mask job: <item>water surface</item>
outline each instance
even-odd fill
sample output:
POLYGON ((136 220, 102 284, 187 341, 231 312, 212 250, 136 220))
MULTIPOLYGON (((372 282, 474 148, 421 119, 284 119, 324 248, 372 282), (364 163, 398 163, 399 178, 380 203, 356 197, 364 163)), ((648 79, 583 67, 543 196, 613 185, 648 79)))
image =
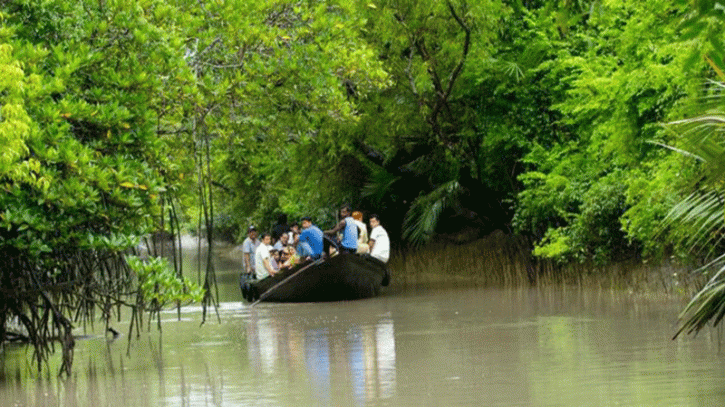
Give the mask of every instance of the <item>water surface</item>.
MULTIPOLYGON (((126 337, 111 342, 101 335, 78 341, 71 380, 61 381, 56 378, 57 360, 51 361, 51 371, 40 378, 29 368, 30 352, 23 347, 11 348, 4 368, 5 380, 0 389, 0 406, 362 406, 366 405, 415 406, 481 405, 492 406, 663 406, 719 406, 725 399, 725 356, 720 352, 717 334, 705 331, 696 337, 684 336, 671 340, 682 301, 670 298, 637 296, 624 292, 592 289, 550 288, 501 289, 461 287, 448 289, 391 287, 379 298, 349 302, 314 304, 261 304, 253 308, 242 302, 236 287, 237 263, 226 258, 219 269, 223 301, 218 314, 201 326, 201 310, 197 307, 183 308, 180 321, 175 311, 162 314, 162 335, 154 328, 129 344, 126 337)), ((127 329, 122 320, 116 328, 127 329)))

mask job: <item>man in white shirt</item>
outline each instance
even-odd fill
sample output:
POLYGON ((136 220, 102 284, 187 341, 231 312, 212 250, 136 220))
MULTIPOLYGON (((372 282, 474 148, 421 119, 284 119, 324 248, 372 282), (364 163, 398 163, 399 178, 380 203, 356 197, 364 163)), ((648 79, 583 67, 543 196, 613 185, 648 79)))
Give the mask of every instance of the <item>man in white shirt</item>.
POLYGON ((270 261, 271 256, 269 251, 271 240, 271 235, 268 233, 264 233, 261 238, 261 242, 255 252, 255 270, 258 281, 270 276, 274 276, 277 272, 272 267, 270 261))
POLYGON ((384 228, 380 224, 378 216, 374 214, 371 215, 369 220, 371 228, 370 239, 369 241, 370 255, 375 258, 385 263, 389 260, 390 250, 390 243, 388 235, 384 228))
POLYGON ((248 231, 248 237, 244 240, 242 245, 243 261, 243 265, 245 273, 253 276, 255 269, 255 265, 254 258, 256 250, 259 245, 259 241, 257 238, 257 229, 253 226, 249 226, 248 231))

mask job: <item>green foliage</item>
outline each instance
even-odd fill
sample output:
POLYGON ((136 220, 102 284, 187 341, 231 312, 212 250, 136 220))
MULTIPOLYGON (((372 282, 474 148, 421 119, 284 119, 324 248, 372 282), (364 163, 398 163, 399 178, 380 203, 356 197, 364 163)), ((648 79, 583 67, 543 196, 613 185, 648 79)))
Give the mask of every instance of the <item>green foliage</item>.
POLYGON ((359 120, 357 103, 370 93, 389 85, 390 81, 371 47, 360 38, 367 20, 355 13, 355 7, 345 2, 305 2, 289 3, 272 1, 250 2, 240 1, 210 4, 204 11, 204 26, 188 33, 194 39, 193 60, 199 79, 205 82, 203 108, 204 132, 212 138, 213 159, 210 177, 227 187, 216 196, 217 209, 227 214, 238 224, 269 224, 281 211, 296 217, 323 213, 349 193, 348 175, 340 170, 350 149, 346 128, 359 120), (309 182, 311 175, 319 182, 309 182))
POLYGON ((559 259, 566 258, 570 258, 573 250, 571 244, 571 238, 563 233, 562 228, 548 229, 542 240, 540 245, 535 247, 533 251, 533 255, 548 258, 559 259))
POLYGON ((175 305, 192 302, 201 302, 205 290, 185 277, 179 277, 169 265, 168 260, 156 257, 144 260, 136 256, 126 255, 125 259, 132 271, 136 273, 140 290, 145 303, 156 309, 161 309, 169 305, 175 305))
POLYGON ((673 0, 642 3, 602 2, 582 21, 570 26, 552 46, 557 48, 557 60, 540 64, 540 71, 561 83, 551 106, 559 111, 570 141, 543 139, 540 144, 556 143, 544 149, 533 148, 524 161, 531 167, 520 179, 525 187, 518 197, 514 224, 520 232, 549 237, 539 245, 538 253, 556 257, 562 260, 592 258, 605 261, 638 252, 643 241, 648 254, 660 253, 667 244, 655 225, 664 217, 675 196, 667 184, 686 169, 668 160, 656 144, 670 139, 660 125, 665 120, 682 114, 683 106, 698 96, 701 78, 683 69, 693 40, 680 40, 677 30, 687 8, 673 0), (544 232, 552 228, 557 232, 544 232))
POLYGON ((52 0, 43 2, 9 1, 0 5, 0 141, 7 149, 0 160, 0 252, 2 259, 0 278, 5 289, 19 294, 5 300, 0 309, 0 338, 4 337, 7 319, 16 317, 29 332, 39 365, 50 351, 49 339, 63 337, 64 371, 69 372, 72 361, 72 323, 94 319, 98 308, 107 322, 115 305, 126 304, 126 298, 137 295, 131 275, 122 261, 122 254, 137 245, 140 236, 163 229, 164 201, 176 176, 168 140, 160 136, 164 123, 181 121, 182 110, 170 104, 170 100, 180 104, 194 93, 188 88, 190 73, 181 53, 184 40, 173 28, 174 22, 159 16, 168 5, 159 1, 108 2, 69 2, 52 0), (187 97, 177 97, 184 91, 187 97))
POLYGON ((632 176, 625 180, 627 184, 625 203, 628 209, 621 218, 622 229, 630 239, 642 242, 643 246, 643 255, 655 258, 661 258, 668 251, 682 259, 687 258, 687 248, 681 243, 691 232, 688 227, 671 223, 665 229, 662 222, 681 196, 681 191, 689 185, 694 178, 694 167, 679 155, 673 154, 666 154, 664 149, 659 159, 644 163, 638 168, 631 170, 632 176))
MULTIPOLYGON (((362 204, 375 211, 385 208, 393 218, 405 219, 404 223, 389 224, 389 230, 402 228, 403 235, 418 243, 429 240, 442 222, 451 215, 482 213, 498 204, 497 200, 509 195, 513 180, 510 170, 520 144, 500 122, 487 120, 500 112, 488 112, 496 102, 492 90, 487 88, 487 78, 497 76, 509 66, 493 61, 492 57, 499 30, 506 26, 504 20, 510 16, 512 10, 501 2, 489 1, 473 3, 453 1, 426 4, 406 1, 382 1, 373 3, 365 2, 359 7, 367 17, 366 38, 375 45, 392 79, 392 86, 361 104, 362 117, 355 132, 357 150, 365 154, 371 174, 366 183, 362 204), (443 208, 433 205, 427 208, 426 203, 442 202, 446 201, 447 213, 443 216, 443 208), (512 158, 504 163, 493 158, 503 157, 510 153, 512 158), (485 199, 471 199, 482 193, 485 199), (452 190, 445 185, 459 185, 452 190), (447 197, 440 194, 445 191, 451 192, 447 197)), ((473 215, 474 221, 480 223, 481 216, 473 215)))
MULTIPOLYGON (((179 61, 168 53, 172 40, 164 36, 162 29, 141 18, 144 13, 134 8, 124 9, 93 10, 101 15, 108 14, 114 17, 113 24, 99 28, 74 14, 84 14, 82 6, 61 6, 52 2, 44 5, 12 3, 7 27, 18 27, 17 40, 4 46, 25 63, 25 85, 17 82, 12 90, 22 91, 24 107, 12 103, 4 105, 4 126, 18 128, 17 120, 24 117, 28 131, 3 132, 5 138, 12 138, 14 162, 2 166, 0 174, 6 182, 2 201, 6 248, 46 247, 45 252, 75 248, 117 251, 131 247, 136 241, 122 237, 147 233, 155 228, 154 219, 159 213, 158 196, 166 190, 165 182, 159 171, 164 162, 163 143, 155 133, 159 108, 156 90, 171 88, 162 78, 174 72, 179 61), (24 40, 21 35, 34 26, 32 37, 24 40), (124 29, 133 32, 133 36, 119 36, 124 29), (28 39, 38 41, 37 46, 23 41, 28 39)), ((29 255, 35 259, 41 252, 32 250, 29 255)))

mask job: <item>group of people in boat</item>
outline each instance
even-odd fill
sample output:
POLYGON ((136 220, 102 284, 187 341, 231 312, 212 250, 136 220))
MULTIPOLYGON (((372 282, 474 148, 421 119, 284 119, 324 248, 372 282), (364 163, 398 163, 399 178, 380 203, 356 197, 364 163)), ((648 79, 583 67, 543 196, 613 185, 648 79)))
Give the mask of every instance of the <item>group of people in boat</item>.
POLYGON ((282 215, 271 233, 265 232, 260 235, 254 226, 250 226, 247 231, 247 236, 242 245, 244 271, 247 275, 260 280, 296 266, 304 261, 313 261, 332 255, 336 252, 370 256, 386 264, 390 254, 390 241, 386 230, 382 227, 378 215, 369 215, 370 235, 364 222, 362 213, 358 211, 352 212, 349 206, 342 206, 340 210, 340 221, 331 229, 323 231, 313 223, 310 217, 306 216, 301 219, 301 232, 298 224, 287 225, 286 215, 282 215), (325 235, 332 236, 325 240, 325 235), (331 240, 334 244, 328 244, 331 240))

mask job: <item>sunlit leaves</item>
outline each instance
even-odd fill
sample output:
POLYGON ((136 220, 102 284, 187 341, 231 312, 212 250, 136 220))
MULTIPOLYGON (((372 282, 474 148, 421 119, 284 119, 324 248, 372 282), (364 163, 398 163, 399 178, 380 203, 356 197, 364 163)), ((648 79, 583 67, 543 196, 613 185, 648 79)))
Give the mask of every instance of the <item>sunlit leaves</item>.
POLYGON ((27 148, 24 141, 30 137, 32 122, 26 111, 23 99, 24 92, 32 92, 31 88, 26 91, 27 79, 24 72, 21 68, 21 62, 13 54, 13 45, 4 42, 0 38, 0 95, 5 95, 0 104, 0 145, 4 146, 3 152, 0 156, 0 176, 7 173, 16 160, 27 153, 27 148))
MULTIPOLYGON (((597 256, 603 259, 637 251, 643 241, 649 254, 658 253, 673 241, 657 235, 655 225, 665 214, 673 199, 672 183, 682 183, 687 171, 680 161, 670 161, 655 144, 671 137, 659 125, 668 119, 681 117, 685 106, 701 92, 701 77, 683 69, 687 55, 697 41, 679 38, 678 27, 687 12, 686 7, 678 2, 665 0, 645 3, 600 2, 590 10, 581 9, 586 19, 568 23, 558 39, 548 41, 551 47, 558 48, 557 59, 539 66, 540 72, 554 80, 555 97, 552 107, 561 114, 560 124, 566 126, 569 149, 532 150, 526 161, 549 180, 559 176, 565 176, 574 194, 564 195, 558 200, 547 197, 547 183, 531 183, 525 174, 521 179, 526 185, 516 209, 515 223, 519 226, 533 220, 528 230, 539 236, 551 227, 549 235, 566 236, 564 240, 550 238, 547 242, 563 242, 585 257, 597 256), (556 207, 569 214, 567 219, 552 214, 556 207)), ((533 20, 543 28, 546 23, 534 15, 533 20)), ((548 243, 542 243, 538 252, 543 254, 548 243)), ((549 254, 567 252, 552 249, 549 254)), ((563 140, 551 140, 558 144, 563 140)))

